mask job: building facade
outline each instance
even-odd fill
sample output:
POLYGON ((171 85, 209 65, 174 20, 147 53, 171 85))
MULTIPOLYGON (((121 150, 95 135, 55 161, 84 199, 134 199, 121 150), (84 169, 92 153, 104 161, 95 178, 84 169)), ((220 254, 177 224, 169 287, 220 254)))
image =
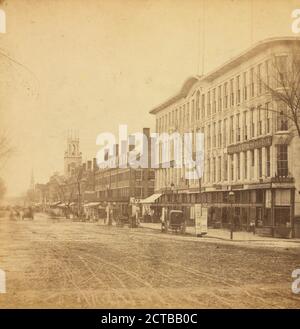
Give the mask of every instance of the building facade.
MULTIPOLYGON (((186 168, 160 168, 156 170, 155 191, 164 193, 160 203, 167 205, 181 203, 188 216, 193 217, 192 204, 199 203, 209 208, 209 224, 224 227, 228 226, 233 216, 238 218, 238 225, 243 229, 249 229, 250 223, 254 222, 265 230, 267 234, 274 234, 277 227, 293 228, 295 216, 300 215, 300 177, 299 158, 300 142, 293 123, 286 116, 286 105, 274 97, 270 90, 282 87, 278 83, 278 76, 285 77, 288 71, 289 60, 294 52, 300 50, 300 39, 292 38, 276 38, 261 42, 206 75, 193 77, 187 80, 178 94, 150 111, 156 118, 156 129, 157 133, 192 132, 194 137, 197 132, 204 133, 204 173, 201 179, 185 179, 186 168), (229 204, 228 196, 230 191, 234 192, 234 204, 229 204)), ((193 142, 193 155, 198 150, 193 142)))

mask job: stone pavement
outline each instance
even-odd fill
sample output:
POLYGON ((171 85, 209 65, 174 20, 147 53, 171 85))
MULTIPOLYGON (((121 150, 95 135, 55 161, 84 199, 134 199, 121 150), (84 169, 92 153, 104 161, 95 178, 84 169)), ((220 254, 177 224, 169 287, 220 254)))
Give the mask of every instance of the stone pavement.
MULTIPOLYGON (((261 236, 248 232, 233 232, 233 240, 230 240, 230 231, 225 229, 219 229, 209 228, 207 234, 199 239, 207 241, 210 240, 214 242, 226 242, 238 244, 242 244, 256 246, 274 247, 285 248, 300 248, 300 239, 291 239, 273 238, 269 237, 261 236)), ((161 223, 141 223, 140 227, 156 230, 161 230, 161 223)), ((195 227, 188 226, 186 229, 186 236, 195 236, 195 227)))

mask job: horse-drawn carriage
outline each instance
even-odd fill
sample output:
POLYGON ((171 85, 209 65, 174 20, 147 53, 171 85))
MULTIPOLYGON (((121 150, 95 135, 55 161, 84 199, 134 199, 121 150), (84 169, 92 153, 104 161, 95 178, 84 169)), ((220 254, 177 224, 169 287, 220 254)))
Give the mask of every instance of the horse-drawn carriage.
POLYGON ((162 221, 161 230, 163 232, 168 233, 168 231, 171 231, 177 233, 185 234, 186 228, 185 218, 183 212, 180 210, 171 210, 170 212, 166 211, 166 212, 162 221))

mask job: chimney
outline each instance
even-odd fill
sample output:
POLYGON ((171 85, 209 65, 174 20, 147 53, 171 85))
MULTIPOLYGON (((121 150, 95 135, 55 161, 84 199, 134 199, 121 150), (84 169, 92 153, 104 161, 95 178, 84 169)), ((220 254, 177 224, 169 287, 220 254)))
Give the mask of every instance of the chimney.
POLYGON ((93 170, 96 171, 98 169, 97 160, 96 158, 93 158, 93 170))
POLYGON ((118 156, 119 154, 119 144, 115 144, 114 150, 115 152, 115 156, 118 156))
POLYGON ((107 161, 109 157, 109 151, 110 150, 106 149, 104 151, 104 160, 107 161))
POLYGON ((143 133, 147 138, 149 141, 150 133, 150 128, 143 128, 143 133))
POLYGON ((92 169, 92 161, 90 160, 88 161, 87 162, 87 170, 91 171, 92 169))

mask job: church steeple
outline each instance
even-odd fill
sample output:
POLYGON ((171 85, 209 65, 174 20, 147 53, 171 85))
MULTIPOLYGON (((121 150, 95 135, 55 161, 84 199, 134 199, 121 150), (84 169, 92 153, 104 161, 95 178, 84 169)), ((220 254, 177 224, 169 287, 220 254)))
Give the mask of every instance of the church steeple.
POLYGON ((82 159, 82 155, 80 151, 79 145, 79 136, 78 131, 69 131, 67 137, 67 142, 66 149, 64 157, 64 173, 66 177, 70 177, 75 168, 81 165, 82 159))

